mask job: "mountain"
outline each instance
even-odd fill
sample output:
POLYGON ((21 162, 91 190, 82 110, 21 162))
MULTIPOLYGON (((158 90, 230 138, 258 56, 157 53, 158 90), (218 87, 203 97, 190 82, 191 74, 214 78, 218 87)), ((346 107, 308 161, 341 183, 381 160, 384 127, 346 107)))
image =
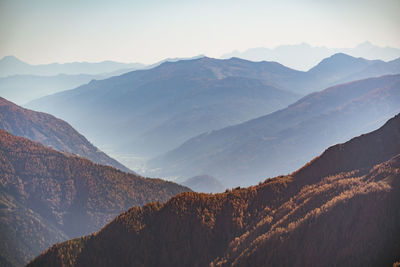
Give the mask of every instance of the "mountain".
POLYGON ((84 136, 79 133, 67 123, 48 114, 37 112, 20 107, 0 97, 0 128, 14 135, 21 136, 36 141, 40 142, 57 150, 75 154, 79 156, 85 157, 95 162, 100 164, 112 166, 126 172, 133 172, 120 163, 110 157, 89 142, 84 136))
MULTIPOLYGON (((20 75, 15 75, 4 77, 0 77, 0 95, 20 105, 24 104, 35 99, 69 89, 72 89, 96 79, 103 79, 124 73, 125 71, 121 70, 116 72, 94 75, 83 74, 73 75, 59 74, 55 76, 20 75)), ((127 72, 130 70, 124 70, 127 72)))
POLYGON ((344 79, 343 80, 344 82, 347 81, 363 79, 370 77, 374 77, 381 76, 388 74, 395 74, 399 73, 400 69, 400 58, 394 60, 386 62, 379 62, 379 61, 374 64, 371 65, 357 73, 350 75, 344 79))
POLYGON ((356 57, 360 57, 371 60, 375 60, 378 59, 386 61, 390 61, 400 57, 400 49, 396 48, 375 46, 369 42, 365 42, 353 48, 338 48, 316 47, 311 46, 307 43, 303 43, 295 45, 282 45, 272 49, 261 47, 255 48, 251 48, 241 52, 239 51, 235 51, 222 55, 221 58, 227 58, 236 57, 253 61, 276 61, 281 63, 286 66, 299 70, 307 71, 325 58, 329 57, 337 53, 344 53, 356 57))
POLYGON ((219 194, 182 193, 163 204, 148 204, 141 208, 135 207, 123 213, 97 233, 55 245, 31 262, 27 266, 238 266, 389 266, 400 259, 400 212, 400 114, 375 131, 355 138, 345 143, 330 147, 321 155, 291 175, 277 177, 248 188, 238 188, 219 194))
POLYGON ((98 230, 117 215, 135 204, 140 206, 153 201, 165 201, 174 195, 190 189, 179 185, 159 179, 144 178, 136 175, 122 172, 112 167, 99 165, 88 160, 71 154, 58 152, 39 143, 31 141, 25 138, 14 136, 0 129, 0 230, 3 241, 0 245, 0 258, 18 266, 23 264, 52 244, 66 239, 88 234, 98 230))
POLYGON ((207 175, 199 175, 190 178, 180 183, 183 185, 188 187, 197 192, 212 193, 216 193, 223 192, 226 188, 222 185, 220 181, 214 177, 207 175))
POLYGON ((222 60, 207 58, 174 62, 166 62, 153 69, 136 71, 101 81, 95 81, 72 90, 59 93, 29 103, 26 107, 47 112, 65 119, 96 143, 111 146, 118 152, 133 152, 145 156, 155 155, 172 149, 191 137, 205 131, 216 129, 241 122, 283 108, 300 97, 296 94, 276 87, 267 81, 271 79, 284 81, 288 75, 296 75, 297 71, 291 70, 277 63, 255 63, 236 59, 222 60))
POLYGON ((135 68, 124 66, 126 68, 115 70, 111 72, 96 74, 59 74, 52 76, 21 74, 12 75, 5 77, 0 77, 0 96, 10 100, 17 104, 22 105, 28 102, 41 97, 77 87, 84 84, 88 83, 93 80, 100 80, 126 73, 138 68, 146 69, 155 67, 167 61, 172 62, 180 60, 184 60, 179 58, 169 58, 148 66, 138 66, 135 68))
POLYGON ((69 75, 62 74, 55 76, 44 76, 22 75, 16 75, 0 78, 0 95, 20 105, 21 105, 38 98, 65 90, 74 88, 81 85, 89 82, 96 77, 92 75, 69 75))
MULTIPOLYGON (((385 62, 360 59, 341 54, 337 54, 325 60, 308 72, 302 72, 291 69, 275 62, 253 62, 234 58, 227 60, 204 58, 164 63, 152 69, 135 71, 119 76, 100 81, 95 81, 72 90, 62 92, 30 102, 26 107, 55 115, 67 121, 104 149, 113 148, 110 153, 119 157, 131 152, 130 158, 143 162, 150 158, 173 149, 189 139, 203 132, 215 130, 271 113, 292 103, 305 93, 323 89, 339 81, 343 82, 348 77, 369 68, 370 75, 374 76, 375 65, 379 65, 379 75, 385 62)), ((400 69, 388 68, 390 73, 399 73, 400 69)), ((130 163, 130 168, 140 169, 138 164, 130 163)), ((189 177, 200 173, 191 173, 189 177)))
POLYGON ((154 68, 164 63, 169 62, 175 62, 184 60, 188 60, 199 59, 205 57, 205 55, 201 54, 193 57, 183 58, 173 57, 175 58, 168 58, 164 59, 152 64, 146 66, 146 69, 149 69, 154 68))
POLYGON ((187 141, 177 148, 148 162, 148 168, 158 170, 153 174, 176 177, 185 177, 206 172, 210 175, 217 177, 227 186, 247 185, 256 184, 264 177, 287 173, 301 166, 314 157, 325 147, 348 139, 375 128, 400 111, 400 75, 390 75, 377 78, 372 78, 334 86, 306 96, 284 109, 243 123, 218 130, 201 134, 187 141))
POLYGON ((39 65, 32 65, 24 62, 13 56, 7 56, 0 59, 0 77, 4 77, 14 75, 29 75, 52 76, 60 74, 78 75, 79 74, 88 74, 93 75, 107 73, 118 71, 124 69, 140 69, 145 67, 145 65, 138 63, 123 63, 110 61, 106 61, 95 63, 84 62, 60 63, 43 64, 39 65))

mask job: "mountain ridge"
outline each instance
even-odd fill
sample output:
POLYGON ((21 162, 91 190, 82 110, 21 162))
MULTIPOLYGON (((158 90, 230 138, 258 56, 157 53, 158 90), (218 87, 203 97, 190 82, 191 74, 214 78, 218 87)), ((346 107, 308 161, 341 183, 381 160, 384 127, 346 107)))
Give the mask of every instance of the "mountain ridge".
MULTIPOLYGON (((157 171, 158 167, 148 163, 150 159, 157 157, 177 148, 190 139, 202 133, 217 130, 275 112, 298 100, 302 96, 293 92, 304 94, 336 85, 336 82, 345 83, 356 77, 361 79, 382 74, 400 73, 400 66, 396 60, 392 62, 374 61, 357 58, 342 54, 337 54, 326 59, 324 64, 317 66, 312 71, 304 72, 293 70, 275 62, 253 62, 236 58, 225 60, 220 60, 206 57, 175 62, 164 63, 153 69, 129 72, 123 75, 100 81, 93 81, 86 85, 31 102, 25 106, 33 109, 48 112, 66 120, 101 147, 112 148, 110 152, 118 158, 127 159, 122 155, 131 154, 126 162, 132 169, 140 169, 149 176, 160 175, 157 171)), ((188 177, 208 172, 206 169, 195 173, 186 173, 182 176, 188 177)), ((302 162, 297 163, 296 168, 317 154, 314 154, 302 162)), ((176 175, 162 174, 172 179, 176 175)), ((210 173, 217 178, 221 176, 217 173, 210 173)), ((322 149, 329 142, 315 150, 322 149)), ((390 117, 380 118, 381 122, 390 117)))
POLYGON ((154 69, 136 71, 106 80, 92 82, 79 88, 40 99, 25 106, 52 113, 67 120, 78 129, 89 128, 98 129, 86 135, 97 143, 114 143, 108 136, 113 136, 115 132, 121 133, 130 132, 129 136, 122 135, 120 139, 121 144, 116 144, 112 147, 133 147, 137 150, 143 150, 145 154, 151 154, 160 149, 167 150, 178 144, 193 134, 203 130, 214 129, 269 112, 288 104, 298 98, 296 94, 275 87, 264 80, 256 79, 258 70, 248 69, 246 73, 239 71, 249 65, 254 64, 241 60, 237 62, 234 60, 223 62, 215 59, 205 58, 164 63, 154 69), (159 127, 163 127, 163 132, 167 133, 175 129, 178 124, 182 130, 178 132, 175 131, 168 135, 164 134, 160 135, 159 127), (84 119, 81 113, 81 109, 90 109, 90 112, 85 112, 84 119), (104 121, 110 121, 105 130, 104 121), (152 134, 156 135, 151 140, 147 140, 152 134), (126 125, 140 125, 140 127, 130 127, 126 125), (69 109, 64 106, 68 102, 69 109), (76 120, 77 116, 83 119, 76 120), (105 109, 109 111, 104 115, 105 109))
POLYGON ((144 178, 138 175, 125 173, 110 166, 103 166, 72 154, 58 152, 42 144, 22 137, 14 136, 0 129, 0 229, 2 236, 6 242, 0 244, 0 255, 14 265, 21 266, 53 243, 94 232, 124 210, 134 205, 140 206, 152 201, 165 201, 174 195, 184 191, 190 191, 189 188, 159 179, 144 178))
POLYGON ((252 48, 242 51, 234 51, 223 55, 219 58, 226 58, 237 57, 254 61, 278 61, 289 67, 300 70, 306 71, 314 66, 324 58, 328 57, 336 53, 344 53, 356 57, 361 57, 372 60, 378 59, 386 61, 392 60, 400 56, 400 49, 391 47, 382 47, 376 46, 367 41, 360 44, 353 48, 330 48, 318 46, 312 46, 306 43, 291 45, 283 45, 273 48, 263 48, 265 47, 252 48))
POLYGON ((282 173, 286 173, 305 164, 308 160, 316 156, 318 151, 331 144, 340 142, 370 130, 400 111, 399 102, 400 75, 390 75, 377 78, 372 78, 348 83, 331 87, 319 92, 312 93, 306 96, 282 110, 239 124, 211 132, 207 132, 190 139, 177 148, 159 157, 149 161, 149 168, 159 168, 158 172, 168 176, 188 176, 187 170, 191 173, 201 173, 206 172, 220 178, 222 182, 231 186, 255 184, 261 175, 273 176, 282 173), (238 181, 244 182, 243 175, 247 175, 249 182, 237 185, 238 181), (162 172, 164 166, 170 166, 168 172, 162 172), (235 176, 239 177, 236 182, 235 176))
POLYGON ((95 62, 97 63, 85 62, 57 63, 43 64, 33 65, 25 62, 21 60, 14 56, 4 56, 0 61, 0 77, 4 77, 12 75, 21 74, 39 75, 50 76, 60 74, 97 74, 101 74, 109 72, 117 71, 123 69, 137 69, 144 68, 145 65, 138 63, 123 63, 107 60, 109 61, 95 62))
POLYGON ((113 221, 95 234, 55 245, 32 261, 28 266, 86 266, 91 265, 106 266, 111 263, 125 265, 168 266, 305 266, 347 265, 356 266, 394 264, 399 258, 400 243, 398 239, 400 214, 398 210, 400 191, 400 115, 396 115, 376 131, 352 139, 345 143, 332 146, 307 165, 290 175, 268 179, 256 186, 234 189, 218 194, 181 193, 164 204, 151 203, 142 208, 134 207, 121 214, 113 221), (369 151, 359 160, 356 156, 365 150, 369 151), (352 166, 351 159, 359 162, 352 166), (326 160, 334 165, 325 165, 326 160), (343 159, 336 163, 335 158, 343 159))
POLYGON ((110 157, 93 145, 82 135, 74 129, 66 122, 59 119, 49 114, 37 112, 20 107, 4 98, 0 97, 0 129, 3 129, 15 135, 22 136, 32 140, 40 142, 57 150, 75 154, 85 157, 99 163, 112 166, 126 172, 134 173, 134 172, 110 157))

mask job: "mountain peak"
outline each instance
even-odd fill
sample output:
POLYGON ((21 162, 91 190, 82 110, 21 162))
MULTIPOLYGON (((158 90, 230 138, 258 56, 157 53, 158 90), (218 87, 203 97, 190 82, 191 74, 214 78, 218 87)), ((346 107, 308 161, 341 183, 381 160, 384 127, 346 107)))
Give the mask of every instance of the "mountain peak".
POLYGON ((349 55, 344 53, 337 53, 325 59, 324 59, 318 64, 309 71, 311 72, 332 71, 336 70, 337 71, 345 71, 346 69, 353 68, 357 65, 361 68, 366 67, 368 64, 368 60, 365 59, 360 57, 358 58, 349 55))
POLYGON ((371 48, 375 46, 371 43, 372 42, 366 41, 362 43, 361 43, 355 47, 359 48, 371 48))
POLYGON ((28 64, 24 62, 16 57, 12 55, 8 55, 10 56, 4 56, 1 60, 0 58, 0 63, 11 64, 28 64))
POLYGON ((339 52, 341 53, 336 53, 329 57, 323 60, 330 60, 345 59, 356 59, 356 58, 347 54, 343 53, 339 52))

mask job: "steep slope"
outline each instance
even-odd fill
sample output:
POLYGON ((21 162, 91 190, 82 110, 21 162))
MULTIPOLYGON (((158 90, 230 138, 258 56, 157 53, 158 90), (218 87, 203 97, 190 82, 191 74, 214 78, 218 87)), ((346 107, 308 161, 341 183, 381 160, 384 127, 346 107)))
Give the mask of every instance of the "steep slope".
POLYGON ((179 185, 159 179, 142 178, 136 175, 124 173, 112 167, 98 165, 86 159, 69 154, 61 153, 37 143, 21 137, 16 137, 0 129, 0 187, 1 198, 0 221, 2 238, 13 241, 1 246, 1 256, 11 262, 22 264, 47 247, 53 242, 94 232, 124 210, 134 205, 143 205, 148 202, 155 201, 165 201, 174 195, 190 189, 179 185))
POLYGON ((32 140, 40 142, 59 151, 63 151, 79 155, 87 158, 97 163, 112 166, 126 172, 133 172, 109 156, 108 156, 90 143, 85 137, 80 134, 67 123, 48 114, 37 112, 20 107, 0 97, 0 128, 14 135, 25 137, 32 140))
POLYGON ((400 114, 376 131, 353 139, 345 143, 331 147, 303 168, 288 176, 280 176, 248 188, 239 188, 220 194, 183 193, 162 204, 151 203, 141 208, 135 207, 123 213, 99 232, 89 236, 55 245, 31 262, 28 266, 108 266, 112 265, 127 266, 389 266, 399 259, 400 243, 398 239, 400 229, 400 114))
POLYGON ((400 111, 400 75, 394 75, 363 80, 335 86, 307 96, 286 108, 276 112, 244 123, 219 130, 202 134, 189 140, 176 149, 152 160, 148 164, 149 168, 158 168, 156 175, 186 177, 191 174, 204 173, 218 177, 226 185, 231 186, 257 184, 261 177, 277 175, 281 173, 288 173, 292 170, 298 168, 317 155, 325 147, 343 141, 379 126, 385 121, 400 111))
POLYGON ((23 265, 34 256, 38 255, 42 250, 57 242, 61 242, 69 238, 66 234, 49 221, 45 219, 37 213, 23 205, 10 194, 4 191, 3 187, 0 188, 0 236, 2 237, 2 241, 0 245, 0 258, 5 260, 8 263, 2 263, 0 260, 0 266, 21 266, 23 265))

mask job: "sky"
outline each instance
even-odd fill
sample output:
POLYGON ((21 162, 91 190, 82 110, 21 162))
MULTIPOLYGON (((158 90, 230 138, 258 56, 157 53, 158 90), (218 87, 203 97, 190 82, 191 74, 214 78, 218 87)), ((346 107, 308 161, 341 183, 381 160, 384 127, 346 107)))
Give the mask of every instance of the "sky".
POLYGON ((0 0, 0 57, 13 55, 31 64, 60 63, 78 61, 96 62, 106 60, 125 62, 138 62, 149 64, 166 58, 177 57, 190 57, 202 54, 211 57, 218 57, 231 51, 259 47, 273 48, 279 45, 306 43, 316 46, 323 46, 334 48, 353 47, 368 40, 376 45, 400 48, 400 0, 282 0, 278 1, 258 0, 204 0, 200 1, 184 0, 55 0, 0 0))

